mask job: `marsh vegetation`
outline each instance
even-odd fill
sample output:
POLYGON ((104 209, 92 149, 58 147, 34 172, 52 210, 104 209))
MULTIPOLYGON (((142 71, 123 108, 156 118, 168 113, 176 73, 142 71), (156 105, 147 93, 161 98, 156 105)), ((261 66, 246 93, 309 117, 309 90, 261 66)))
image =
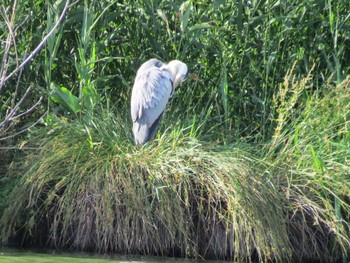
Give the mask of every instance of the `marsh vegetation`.
POLYGON ((64 1, 6 1, 0 5, 1 66, 0 77, 0 163, 0 237, 3 244, 44 247, 80 251, 222 259, 239 262, 245 261, 276 262, 300 261, 346 262, 350 254, 350 74, 350 1, 221 1, 81 1, 67 9, 63 20, 37 55, 11 78, 6 79, 36 47, 54 26, 69 3, 64 1), (152 56, 167 61, 175 58, 187 63, 191 75, 181 88, 177 90, 162 120, 156 140, 142 147, 135 146, 132 137, 129 104, 132 84, 138 67, 152 56))

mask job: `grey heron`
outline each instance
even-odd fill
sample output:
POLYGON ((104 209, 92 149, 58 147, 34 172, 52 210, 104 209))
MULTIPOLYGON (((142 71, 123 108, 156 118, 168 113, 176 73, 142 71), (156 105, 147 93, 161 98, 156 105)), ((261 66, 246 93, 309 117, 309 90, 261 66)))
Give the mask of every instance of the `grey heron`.
POLYGON ((139 145, 142 145, 154 138, 157 127, 169 100, 173 93, 175 88, 182 83, 188 74, 188 70, 186 64, 178 60, 174 60, 164 65, 160 60, 154 59, 150 59, 141 65, 137 72, 131 95, 131 115, 133 123, 133 131, 135 143, 139 145))

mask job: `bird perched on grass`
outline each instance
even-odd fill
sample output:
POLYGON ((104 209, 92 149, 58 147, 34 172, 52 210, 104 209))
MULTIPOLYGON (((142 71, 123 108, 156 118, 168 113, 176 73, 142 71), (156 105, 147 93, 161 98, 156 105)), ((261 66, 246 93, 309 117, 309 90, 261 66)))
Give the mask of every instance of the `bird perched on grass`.
POLYGON ((174 60, 164 65, 160 60, 154 59, 150 59, 141 65, 137 72, 137 73, 132 91, 131 102, 131 115, 133 123, 133 131, 135 143, 139 145, 142 145, 154 138, 157 127, 166 107, 166 106, 176 87, 182 83, 188 74, 188 69, 185 63, 178 60, 174 60))

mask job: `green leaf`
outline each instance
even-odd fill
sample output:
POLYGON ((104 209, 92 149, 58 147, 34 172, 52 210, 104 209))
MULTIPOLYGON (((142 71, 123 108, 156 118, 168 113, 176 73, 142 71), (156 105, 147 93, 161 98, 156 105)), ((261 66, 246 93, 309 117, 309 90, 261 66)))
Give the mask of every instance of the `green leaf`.
POLYGON ((79 98, 74 95, 73 95, 71 91, 64 87, 57 87, 56 85, 52 84, 53 88, 50 97, 52 101, 60 105, 66 109, 75 113, 81 112, 81 108, 79 98))
POLYGON ((180 28, 183 33, 185 31, 187 27, 190 14, 191 10, 191 3, 190 1, 186 1, 181 5, 179 11, 180 9, 180 15, 181 13, 180 19, 181 21, 180 28))
POLYGON ((221 99, 224 110, 225 115, 225 119, 229 118, 228 117, 228 88, 227 73, 227 69, 225 63, 223 63, 221 68, 220 87, 221 99))
POLYGON ((213 27, 213 25, 209 22, 204 22, 204 23, 193 25, 195 26, 190 27, 186 33, 189 33, 193 31, 204 29, 208 29, 213 27))

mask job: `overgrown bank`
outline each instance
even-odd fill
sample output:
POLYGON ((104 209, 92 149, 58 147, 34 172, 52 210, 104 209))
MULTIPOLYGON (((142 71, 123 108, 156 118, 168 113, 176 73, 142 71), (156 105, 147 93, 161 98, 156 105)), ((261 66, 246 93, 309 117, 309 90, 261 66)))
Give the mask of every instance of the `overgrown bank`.
POLYGON ((350 1, 145 1, 81 1, 69 9, 64 20, 35 58, 8 81, 2 82, 28 55, 51 29, 69 1, 5 1, 0 6, 1 65, 0 76, 0 235, 2 244, 34 245, 65 249, 228 259, 238 261, 302 261, 345 262, 349 255, 350 188, 349 183, 349 50, 350 1), (129 109, 130 91, 138 65, 152 57, 167 61, 176 58, 188 63, 191 75, 184 86, 177 90, 161 123, 156 141, 142 148, 133 145, 129 109))
POLYGON ((288 88, 278 110, 280 118, 281 129, 277 129, 272 142, 266 146, 245 144, 233 144, 222 146, 209 142, 203 143, 192 132, 195 128, 185 130, 179 127, 166 131, 154 142, 142 148, 133 146, 129 133, 125 131, 125 120, 105 110, 92 118, 89 125, 80 121, 68 122, 56 118, 48 128, 39 128, 32 132, 28 144, 38 149, 25 156, 11 172, 12 176, 21 176, 20 182, 7 197, 7 205, 0 222, 2 241, 19 234, 24 236, 24 242, 53 247, 106 252, 165 255, 228 259, 239 261, 252 259, 262 261, 316 260, 332 262, 346 258, 349 252, 350 182, 348 178, 350 167, 348 161, 350 155, 348 126, 350 122, 349 83, 347 79, 323 98, 311 97, 300 113, 300 117, 293 121, 289 119, 300 85, 307 85, 302 81, 281 87, 280 95, 288 88))

